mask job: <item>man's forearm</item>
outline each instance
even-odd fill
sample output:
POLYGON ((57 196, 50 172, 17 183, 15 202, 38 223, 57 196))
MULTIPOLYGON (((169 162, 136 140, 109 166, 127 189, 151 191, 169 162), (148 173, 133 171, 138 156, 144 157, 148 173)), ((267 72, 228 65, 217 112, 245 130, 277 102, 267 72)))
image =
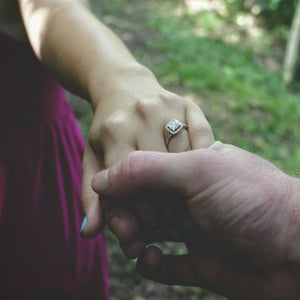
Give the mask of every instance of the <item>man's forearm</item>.
MULTIPOLYGON (((77 93, 93 102, 92 95, 94 86, 102 86, 104 94, 107 87, 111 85, 111 81, 127 68, 139 68, 143 69, 136 61, 119 38, 109 29, 98 21, 80 2, 73 0, 19 0, 21 11, 29 38, 36 54, 41 61, 50 68, 66 87, 72 91, 77 93)), ((101 95, 97 95, 97 100, 101 101, 101 95)), ((95 106, 97 103, 91 103, 95 106)))

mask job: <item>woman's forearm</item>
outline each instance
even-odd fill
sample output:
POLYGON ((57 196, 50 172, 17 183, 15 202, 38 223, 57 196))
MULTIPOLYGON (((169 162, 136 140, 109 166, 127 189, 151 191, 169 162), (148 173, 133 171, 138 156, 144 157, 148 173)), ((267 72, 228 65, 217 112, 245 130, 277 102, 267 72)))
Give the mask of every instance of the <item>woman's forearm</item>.
POLYGON ((67 88, 76 93, 90 100, 94 106, 105 97, 114 80, 127 69, 144 68, 138 64, 121 40, 86 9, 79 1, 73 0, 19 0, 20 7, 25 26, 32 46, 38 58, 47 66, 48 66, 67 88), (104 95, 99 95, 99 91, 97 88, 97 97, 92 96, 94 88, 101 86, 104 95))

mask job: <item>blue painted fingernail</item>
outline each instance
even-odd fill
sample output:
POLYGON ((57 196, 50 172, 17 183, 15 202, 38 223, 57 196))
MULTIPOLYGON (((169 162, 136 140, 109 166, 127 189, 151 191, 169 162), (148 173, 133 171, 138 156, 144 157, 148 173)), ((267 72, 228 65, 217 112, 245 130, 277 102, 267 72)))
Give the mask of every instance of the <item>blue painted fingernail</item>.
POLYGON ((85 216, 83 220, 80 232, 81 237, 82 235, 82 234, 87 222, 87 217, 85 216))

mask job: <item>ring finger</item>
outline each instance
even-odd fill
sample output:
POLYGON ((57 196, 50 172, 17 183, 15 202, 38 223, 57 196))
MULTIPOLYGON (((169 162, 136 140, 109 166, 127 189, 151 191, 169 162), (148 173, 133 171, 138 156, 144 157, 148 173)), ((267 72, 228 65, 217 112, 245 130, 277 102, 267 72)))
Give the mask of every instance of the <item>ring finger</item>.
POLYGON ((185 122, 185 116, 184 118, 178 119, 174 119, 167 122, 164 131, 165 142, 169 152, 177 153, 178 152, 183 152, 191 150, 190 139, 188 130, 188 126, 185 122))

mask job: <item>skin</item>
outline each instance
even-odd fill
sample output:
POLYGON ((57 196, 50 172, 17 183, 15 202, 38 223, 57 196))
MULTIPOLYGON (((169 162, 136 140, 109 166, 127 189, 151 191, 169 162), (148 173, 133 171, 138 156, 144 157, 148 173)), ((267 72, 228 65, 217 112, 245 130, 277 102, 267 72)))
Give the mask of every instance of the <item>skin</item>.
POLYGON ((85 238, 97 235, 104 227, 105 221, 102 216, 103 211, 97 195, 91 188, 91 181, 94 175, 103 169, 111 166, 135 150, 143 150, 167 152, 177 152, 206 147, 213 143, 213 135, 209 125, 200 108, 194 103, 168 91, 161 86, 151 71, 137 61, 128 50, 120 39, 108 28, 95 18, 79 0, 20 0, 16 2, 11 0, 0 0, 0 28, 14 37, 24 41, 28 39, 38 59, 47 66, 66 88, 89 101, 94 109, 94 117, 89 132, 83 162, 82 202, 87 219, 87 223, 82 234, 85 238), (168 149, 165 143, 166 133, 163 128, 170 120, 170 116, 188 124, 189 131, 183 130, 171 140, 168 149))
MULTIPOLYGON (((300 298, 300 274, 299 270, 300 256, 299 250, 300 244, 299 179, 293 178, 284 173, 269 162, 249 152, 231 145, 215 142, 210 148, 180 153, 136 152, 109 169, 96 175, 93 181, 93 188, 111 205, 107 207, 108 222, 111 229, 119 239, 125 253, 129 258, 139 256, 138 269, 145 277, 166 284, 201 286, 217 292, 233 300, 295 300, 300 298), (195 226, 185 238, 188 254, 181 256, 164 255, 157 247, 151 246, 146 249, 147 241, 140 232, 148 223, 147 217, 139 215, 139 200, 131 201, 151 192, 152 198, 148 204, 154 210, 149 212, 163 219, 168 218, 157 203, 163 198, 171 207, 181 201, 182 206, 177 211, 179 219, 185 207, 195 226)), ((156 218, 156 225, 161 226, 160 219, 156 218)))

